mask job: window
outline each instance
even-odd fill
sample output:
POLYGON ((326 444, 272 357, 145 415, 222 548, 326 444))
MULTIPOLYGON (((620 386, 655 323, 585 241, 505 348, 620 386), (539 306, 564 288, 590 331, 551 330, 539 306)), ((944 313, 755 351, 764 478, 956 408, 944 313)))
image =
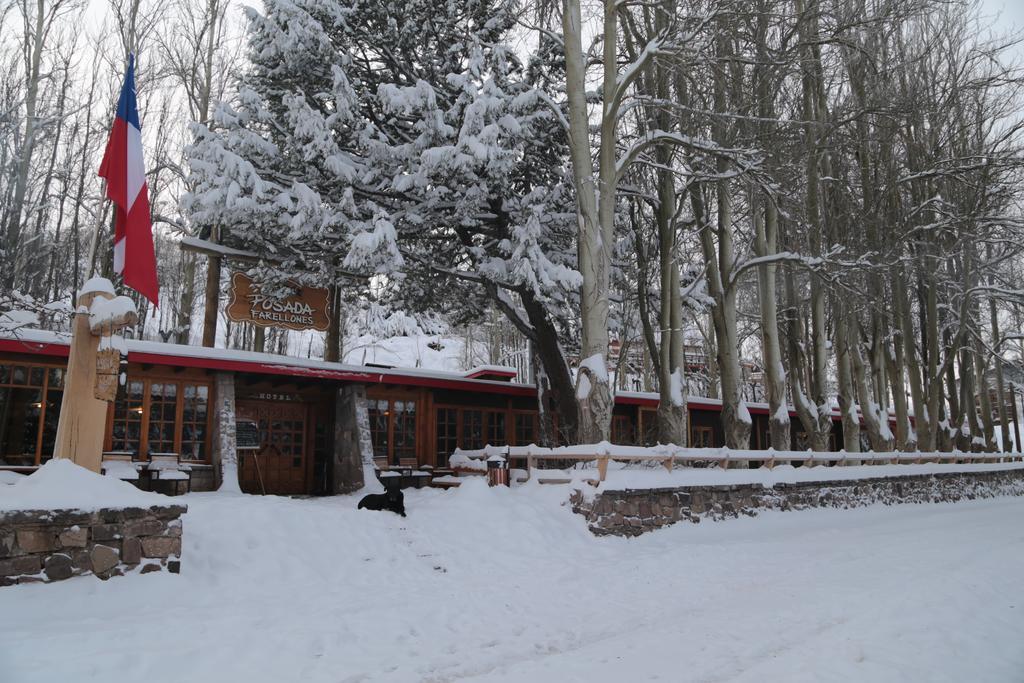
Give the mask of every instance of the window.
POLYGON ((208 418, 209 386, 201 385, 186 384, 183 388, 182 413, 181 458, 185 460, 203 461, 207 459, 207 450, 206 445, 208 418))
POLYGON ((714 447, 714 440, 712 428, 707 426, 693 426, 691 430, 691 446, 695 448, 709 448, 714 447))
POLYGON ((394 445, 393 464, 405 465, 408 460, 416 461, 416 402, 411 400, 393 402, 394 430, 394 445))
POLYGON ((126 385, 119 388, 118 395, 115 401, 111 446, 110 450, 130 452, 135 455, 139 455, 141 444, 141 427, 144 408, 144 382, 140 380, 129 380, 126 385))
POLYGON ((178 383, 151 382, 149 393, 148 453, 176 453, 174 446, 177 409, 178 383))
POLYGON ((484 413, 480 410, 463 410, 463 417, 462 440, 462 448, 469 450, 481 449, 484 445, 484 413))
POLYGON ((436 412, 436 444, 435 461, 437 467, 448 467, 450 456, 458 446, 458 411, 454 408, 438 408, 436 412))
POLYGON ((64 369, 12 364, 0 364, 0 465, 17 466, 33 466, 52 457, 63 389, 64 369))
POLYGON ((388 400, 370 400, 369 405, 369 419, 374 458, 387 463, 389 452, 389 439, 390 405, 388 400))
POLYGON ((370 427, 375 459, 379 466, 388 465, 406 465, 415 463, 417 458, 416 425, 417 404, 415 398, 401 398, 393 399, 384 397, 369 400, 369 411, 370 427))
POLYGON ((505 420, 506 416, 504 412, 487 412, 487 423, 488 427, 487 434, 487 444, 494 446, 502 446, 506 445, 506 437, 505 420))
POLYGON ((47 372, 47 383, 46 398, 44 407, 42 441, 41 448, 41 461, 44 462, 53 456, 63 394, 63 384, 66 370, 62 368, 49 368, 47 372))
POLYGON ((536 413, 524 412, 516 412, 514 415, 514 445, 523 446, 536 443, 537 437, 537 428, 538 416, 536 413))
POLYGON ((613 444, 622 445, 635 445, 635 438, 632 421, 629 416, 623 415, 614 415, 612 419, 611 428, 611 440, 613 444))
POLYGON ((211 417, 209 407, 211 392, 209 385, 186 381, 129 378, 125 385, 120 386, 112 409, 112 423, 107 450, 129 452, 142 460, 154 453, 174 453, 184 460, 209 462, 209 421, 211 417))
POLYGON ((657 414, 655 409, 640 408, 640 417, 642 441, 642 446, 652 446, 658 444, 658 431, 657 414))

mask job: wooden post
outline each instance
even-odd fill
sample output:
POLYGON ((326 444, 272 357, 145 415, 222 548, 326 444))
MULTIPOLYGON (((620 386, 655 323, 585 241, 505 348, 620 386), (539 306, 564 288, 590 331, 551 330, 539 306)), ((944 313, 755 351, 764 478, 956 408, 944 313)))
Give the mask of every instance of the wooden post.
POLYGON ((329 326, 325 336, 324 360, 330 362, 338 362, 340 359, 339 354, 341 334, 341 323, 340 288, 335 284, 330 287, 328 300, 329 326))
POLYGON ((83 286, 77 304, 77 310, 74 316, 72 338, 54 449, 54 457, 68 459, 95 472, 100 472, 103 442, 109 399, 99 398, 102 394, 98 381, 97 364, 101 339, 117 333, 124 327, 135 323, 137 319, 133 304, 122 314, 108 320, 95 321, 90 312, 97 299, 114 300, 113 288, 109 281, 101 278, 94 278, 83 286))
POLYGON ((1009 388, 1009 395, 1012 413, 1011 413, 1014 426, 1015 442, 1015 450, 1018 452, 1022 452, 1021 445, 1021 434, 1018 420, 1016 392, 1012 383, 1009 388))
MULTIPOLYGON (((205 302, 202 345, 211 348, 215 346, 221 275, 221 256, 210 252, 207 262, 207 274, 205 290, 205 302)), ((214 226, 211 236, 211 242, 217 243, 219 229, 214 226)))

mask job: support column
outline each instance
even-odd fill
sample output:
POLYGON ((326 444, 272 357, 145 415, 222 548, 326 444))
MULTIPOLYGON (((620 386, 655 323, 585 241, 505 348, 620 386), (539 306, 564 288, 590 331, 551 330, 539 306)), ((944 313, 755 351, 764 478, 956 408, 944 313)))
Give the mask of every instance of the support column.
POLYGON ((336 494, 349 493, 365 487, 382 490, 374 475, 372 442, 369 425, 368 410, 365 387, 361 385, 351 385, 342 387, 337 390, 335 406, 336 410, 333 459, 332 492, 336 494))
POLYGON ((241 493, 238 476, 238 463, 236 443, 236 417, 234 375, 228 372, 220 372, 215 375, 215 394, 216 404, 214 410, 213 442, 212 463, 219 491, 241 493))
POLYGON ((116 394, 118 367, 123 340, 118 336, 124 327, 134 325, 138 319, 134 303, 126 297, 115 297, 113 287, 107 279, 92 278, 82 286, 73 321, 73 329, 63 396, 55 439, 54 457, 69 459, 81 466, 99 474, 102 466, 102 452, 108 407, 116 394))
POLYGON ((1017 391, 1012 383, 1009 388, 1009 393, 1012 410, 1012 419, 1014 427, 1015 443, 1015 448, 1009 450, 1015 450, 1022 453, 1021 435, 1017 411, 1018 407, 1017 402, 1017 391))

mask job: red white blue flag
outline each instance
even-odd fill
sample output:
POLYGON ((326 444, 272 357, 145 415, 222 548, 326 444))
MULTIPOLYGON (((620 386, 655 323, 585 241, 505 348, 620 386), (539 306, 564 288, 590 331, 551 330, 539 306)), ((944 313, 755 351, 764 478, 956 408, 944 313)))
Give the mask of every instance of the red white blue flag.
POLYGON ((124 283, 157 305, 159 288, 141 139, 141 129, 137 107, 134 72, 134 55, 129 55, 128 66, 119 100, 114 124, 98 174, 107 180, 107 195, 115 206, 116 214, 114 249, 114 270, 123 276, 124 283))

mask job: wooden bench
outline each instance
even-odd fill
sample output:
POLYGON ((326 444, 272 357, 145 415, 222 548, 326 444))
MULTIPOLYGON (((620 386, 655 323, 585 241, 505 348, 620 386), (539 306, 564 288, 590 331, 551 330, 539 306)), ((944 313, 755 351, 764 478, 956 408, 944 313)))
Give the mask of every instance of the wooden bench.
POLYGON ((181 482, 185 482, 185 492, 190 492, 191 486, 191 468, 186 464, 181 463, 178 453, 151 453, 146 469, 149 473, 151 483, 158 482, 173 482, 173 495, 179 494, 179 486, 181 482))
POLYGON ((134 453, 130 451, 107 451, 102 454, 101 465, 101 474, 117 478, 123 481, 128 481, 134 483, 138 483, 140 476, 140 469, 142 464, 134 460, 134 453))

